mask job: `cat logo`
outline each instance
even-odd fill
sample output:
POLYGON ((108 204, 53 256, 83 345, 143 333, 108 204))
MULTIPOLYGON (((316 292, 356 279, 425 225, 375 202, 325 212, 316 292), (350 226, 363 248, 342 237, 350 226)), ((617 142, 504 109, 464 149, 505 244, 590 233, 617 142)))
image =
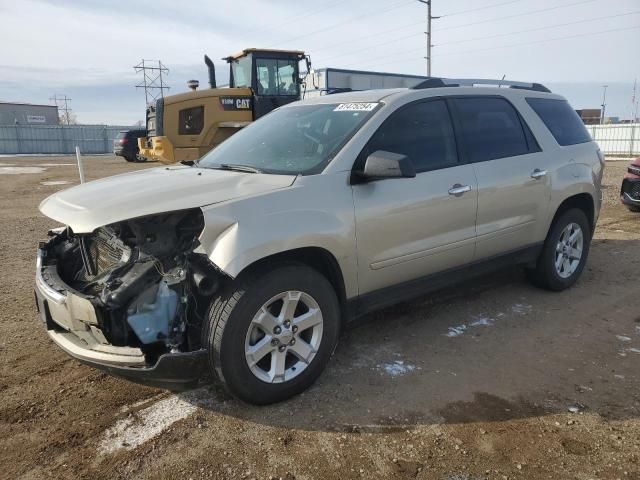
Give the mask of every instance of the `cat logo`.
POLYGON ((252 97, 220 97, 220 102, 222 106, 225 111, 251 110, 252 110, 252 97))
POLYGON ((239 109, 250 109, 251 107, 251 103, 250 98, 240 98, 236 99, 236 108, 239 109))

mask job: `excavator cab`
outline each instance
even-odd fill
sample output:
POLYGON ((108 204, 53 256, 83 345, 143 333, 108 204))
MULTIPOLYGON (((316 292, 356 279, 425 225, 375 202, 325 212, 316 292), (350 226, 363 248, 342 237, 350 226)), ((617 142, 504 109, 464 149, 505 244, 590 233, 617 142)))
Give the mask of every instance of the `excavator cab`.
POLYGON ((299 62, 305 60, 307 64, 307 70, 310 71, 310 61, 303 51, 262 49, 250 48, 224 58, 230 65, 229 75, 231 88, 251 88, 253 95, 252 103, 253 119, 255 120, 281 106, 300 99, 301 87, 301 79, 299 71, 299 62))
POLYGON ((240 129, 276 108, 300 99, 302 81, 299 71, 299 64, 303 59, 309 72, 311 60, 301 51, 258 49, 250 48, 223 59, 229 63, 229 87, 217 87, 216 72, 212 61, 205 54, 205 62, 208 68, 210 88, 198 89, 199 81, 191 80, 187 83, 191 91, 160 98, 146 109, 147 136, 139 139, 139 159, 157 160, 166 164, 183 161, 192 161, 198 159, 240 129))

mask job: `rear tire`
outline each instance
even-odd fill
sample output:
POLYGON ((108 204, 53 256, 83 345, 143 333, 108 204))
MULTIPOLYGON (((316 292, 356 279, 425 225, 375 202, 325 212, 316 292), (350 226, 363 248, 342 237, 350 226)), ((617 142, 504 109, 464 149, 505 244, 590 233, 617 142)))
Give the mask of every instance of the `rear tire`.
POLYGON ((630 206, 628 206, 629 211, 636 213, 640 212, 640 207, 630 206))
POLYGON ((335 291, 327 279, 317 271, 304 265, 291 264, 235 281, 211 303, 203 331, 203 344, 209 351, 209 365, 215 376, 233 395, 249 403, 263 405, 285 400, 307 389, 321 374, 334 350, 339 336, 340 310, 335 291))
POLYGON ((587 259, 591 241, 591 229, 586 215, 581 209, 569 209, 560 215, 551 226, 535 268, 527 271, 528 278, 536 286, 554 291, 560 291, 570 287, 575 283, 582 273, 587 259))

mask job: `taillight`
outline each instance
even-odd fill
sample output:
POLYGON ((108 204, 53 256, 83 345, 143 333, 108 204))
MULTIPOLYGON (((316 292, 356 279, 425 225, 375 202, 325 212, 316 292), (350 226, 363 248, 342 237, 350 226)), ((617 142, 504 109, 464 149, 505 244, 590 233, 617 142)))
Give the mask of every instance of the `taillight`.
POLYGON ((127 143, 129 141, 125 138, 121 138, 120 140, 119 138, 119 144, 123 145, 127 143))

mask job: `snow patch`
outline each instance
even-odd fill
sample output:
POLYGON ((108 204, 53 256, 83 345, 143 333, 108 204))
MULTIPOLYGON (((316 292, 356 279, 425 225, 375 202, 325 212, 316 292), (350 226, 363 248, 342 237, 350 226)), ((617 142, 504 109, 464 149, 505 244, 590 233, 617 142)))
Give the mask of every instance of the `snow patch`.
POLYGON ((396 361, 379 364, 378 363, 377 368, 383 371, 387 374, 393 377, 405 375, 416 369, 415 365, 409 364, 401 360, 394 360, 396 361))
POLYGON ((640 348, 628 348, 627 351, 630 352, 640 354, 640 348))
POLYGON ((0 175, 5 174, 30 174, 41 173, 45 171, 46 169, 42 167, 29 166, 29 167, 5 166, 0 166, 0 175))
POLYGON ((468 327, 464 324, 461 325, 453 327, 449 327, 448 331, 445 335, 452 338, 457 337, 463 335, 467 328, 468 327))
POLYGON ((209 392, 205 389, 201 388, 163 399, 118 421, 104 433, 98 448, 101 454, 110 454, 122 449, 131 450, 154 438, 178 421, 186 418, 195 412, 199 405, 206 405, 211 401, 209 392))
POLYGON ((489 317, 481 317, 470 323, 471 328, 472 327, 483 326, 492 326, 494 323, 494 319, 493 319, 489 317))
POLYGON ((462 324, 457 326, 449 327, 448 332, 444 335, 451 338, 462 336, 470 327, 490 326, 494 326, 495 319, 487 316, 478 316, 473 319, 469 324, 462 324))
POLYGON ((59 181, 48 181, 40 182, 40 184, 46 186, 65 185, 70 183, 69 181, 61 180, 59 181))
POLYGON ((511 310, 514 314, 522 315, 526 315, 531 312, 532 308, 532 305, 519 303, 515 303, 517 304, 512 305, 511 310))
POLYGON ((632 340, 630 337, 622 335, 616 335, 616 338, 620 341, 624 342, 628 342, 632 340))
POLYGON ((77 165, 74 163, 39 163, 41 164, 37 164, 34 166, 45 167, 66 166, 72 166, 77 165))

